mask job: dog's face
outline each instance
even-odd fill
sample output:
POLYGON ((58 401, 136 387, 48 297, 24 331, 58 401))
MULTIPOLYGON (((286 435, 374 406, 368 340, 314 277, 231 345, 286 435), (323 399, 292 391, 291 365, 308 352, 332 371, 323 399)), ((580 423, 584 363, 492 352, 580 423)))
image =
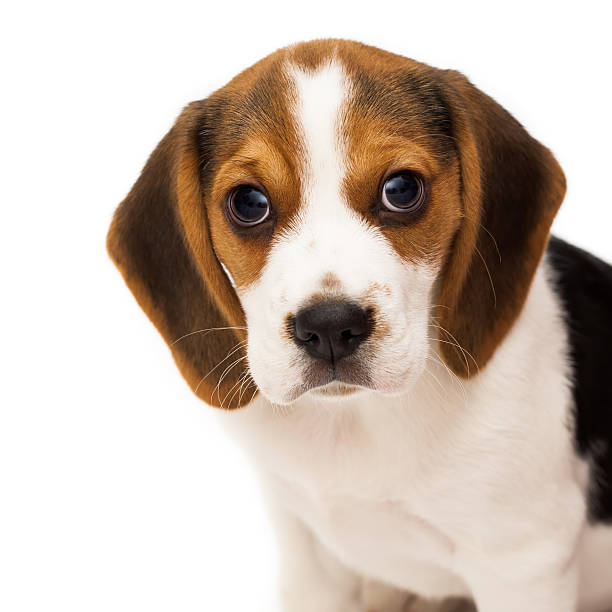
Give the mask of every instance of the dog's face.
POLYGON ((249 369, 259 389, 273 402, 288 403, 307 391, 330 396, 354 391, 358 385, 391 394, 405 389, 421 374, 428 351, 429 320, 434 284, 461 215, 458 166, 450 131, 450 119, 435 91, 399 98, 392 90, 373 91, 370 83, 364 83, 333 55, 311 68, 297 57, 285 62, 271 92, 282 111, 284 135, 278 138, 275 130, 257 130, 217 172, 213 181, 214 215, 210 222, 215 249, 234 280, 247 321, 249 369))
POLYGON ((258 389, 274 403, 290 403, 305 393, 338 398, 365 388, 387 394, 407 391, 437 352, 455 373, 468 377, 484 366, 520 311, 564 190, 563 175, 548 150, 531 138, 506 112, 456 73, 442 71, 362 45, 341 41, 320 41, 283 49, 250 68, 206 100, 190 104, 151 157, 139 181, 119 209, 109 235, 109 249, 135 295, 165 337, 191 387, 208 403, 230 407, 244 405, 258 389))

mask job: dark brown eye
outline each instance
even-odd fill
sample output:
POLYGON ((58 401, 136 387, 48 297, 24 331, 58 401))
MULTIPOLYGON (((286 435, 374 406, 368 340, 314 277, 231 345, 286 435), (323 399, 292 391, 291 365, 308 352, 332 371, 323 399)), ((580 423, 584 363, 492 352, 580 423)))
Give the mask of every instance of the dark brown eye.
POLYGON ((231 220, 237 224, 244 227, 257 225, 267 219, 270 214, 270 204, 268 198, 262 191, 251 185, 242 185, 235 188, 230 194, 228 200, 228 209, 231 220))
POLYGON ((386 179, 382 189, 381 199, 384 206, 389 210, 393 212, 413 212, 419 209, 423 204, 425 197, 424 183, 420 176, 412 172, 407 171, 403 171, 392 175, 386 179))

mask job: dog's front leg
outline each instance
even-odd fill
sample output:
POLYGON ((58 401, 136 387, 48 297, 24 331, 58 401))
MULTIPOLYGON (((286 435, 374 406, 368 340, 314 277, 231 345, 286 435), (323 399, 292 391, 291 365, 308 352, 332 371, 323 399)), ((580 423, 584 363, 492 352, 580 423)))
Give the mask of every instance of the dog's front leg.
POLYGON ((519 577, 523 570, 531 564, 531 559, 525 558, 523 562, 516 557, 512 563, 498 563, 496 559, 491 559, 488 566, 474 567, 467 578, 475 601, 478 612, 576 612, 578 592, 578 569, 575 560, 554 566, 547 570, 536 572, 529 578, 519 577))
POLYGON ((273 518, 279 544, 280 555, 279 596, 280 600, 279 607, 282 612, 362 612, 361 601, 362 581, 360 577, 341 564, 318 540, 308 527, 298 518, 284 511, 274 511, 273 518))

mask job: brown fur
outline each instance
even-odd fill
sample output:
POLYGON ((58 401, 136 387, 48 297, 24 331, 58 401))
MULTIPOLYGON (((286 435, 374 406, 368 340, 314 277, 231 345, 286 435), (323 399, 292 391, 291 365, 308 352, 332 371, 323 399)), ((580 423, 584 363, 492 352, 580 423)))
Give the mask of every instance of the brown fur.
POLYGON ((445 84, 444 94, 452 111, 453 130, 460 159, 463 209, 463 219, 447 257, 438 301, 441 305, 438 311, 441 339, 446 341, 439 346, 444 359, 455 372, 463 376, 473 375, 486 364, 515 321, 524 303, 536 269, 548 242, 550 226, 565 194, 565 180, 563 172, 550 151, 530 136, 518 122, 497 103, 477 89, 459 73, 447 71, 440 74, 445 84))
POLYGON ((264 263, 271 234, 255 234, 246 239, 230 229, 223 212, 225 198, 233 186, 246 182, 265 183, 274 204, 287 201, 291 206, 279 213, 272 230, 281 229, 298 207, 299 180, 292 158, 285 153, 299 148, 286 113, 288 105, 282 94, 290 95, 286 80, 279 68, 282 54, 275 54, 248 69, 206 100, 190 104, 152 154, 136 184, 116 212, 107 240, 108 250, 138 302, 169 344, 180 371, 196 394, 207 403, 233 409, 249 401, 257 391, 247 372, 244 346, 238 344, 246 339, 245 319, 236 294, 219 264, 213 245, 239 285, 247 285, 255 279, 264 263))
POLYGON ((221 258, 228 266, 238 286, 246 287, 258 279, 265 262, 273 233, 281 231, 288 225, 299 207, 300 197, 300 181, 293 162, 287 162, 283 151, 264 139, 255 138, 243 147, 230 159, 221 165, 213 181, 209 195, 210 201, 209 210, 213 239, 221 258), (241 184, 253 184, 266 192, 273 208, 273 217, 266 224, 245 230, 228 223, 227 216, 224 211, 224 201, 232 188, 241 184))
POLYGON ((244 317, 237 298, 213 253, 205 217, 198 169, 197 138, 198 122, 203 109, 200 103, 189 105, 152 154, 135 185, 116 211, 108 236, 108 250, 138 302, 168 343, 179 368, 191 387, 202 400, 219 406, 244 372, 244 368, 232 368, 217 389, 221 373, 233 359, 244 354, 241 350, 226 361, 222 361, 246 336, 243 330, 217 329, 232 326, 244 326, 244 317), (219 364, 214 376, 208 373, 219 364), (196 226, 200 231, 188 231, 196 226))
MULTIPOLYGON (((549 151, 529 136, 511 116, 457 73, 437 70, 402 57, 356 43, 332 40, 306 43, 278 51, 243 72, 206 100, 190 104, 154 151, 134 187, 116 212, 108 237, 108 249, 137 300, 169 344, 179 368, 194 391, 206 402, 233 408, 248 402, 256 388, 249 381, 244 358, 228 369, 235 359, 246 355, 238 343, 247 337, 243 329, 204 331, 212 328, 243 327, 246 323, 237 296, 217 260, 216 252, 228 267, 238 287, 246 287, 260 276, 273 237, 289 225, 300 207, 303 167, 300 137, 290 113, 295 91, 283 68, 288 60, 307 70, 314 70, 333 55, 343 63, 354 86, 352 97, 345 110, 342 125, 349 169, 343 186, 348 203, 371 224, 379 226, 401 257, 412 262, 433 261, 443 266, 437 300, 441 353, 451 369, 461 376, 471 376, 488 361, 520 312, 548 237, 549 227, 564 194, 564 176, 549 151), (419 213, 403 215, 382 210, 379 203, 382 180, 392 172, 406 169, 418 172, 425 180, 428 200, 419 213), (245 183, 258 185, 268 193, 275 214, 257 230, 242 231, 229 223, 225 211, 227 196, 234 186, 245 183)), ((325 280, 325 291, 334 289, 331 277, 325 280)))

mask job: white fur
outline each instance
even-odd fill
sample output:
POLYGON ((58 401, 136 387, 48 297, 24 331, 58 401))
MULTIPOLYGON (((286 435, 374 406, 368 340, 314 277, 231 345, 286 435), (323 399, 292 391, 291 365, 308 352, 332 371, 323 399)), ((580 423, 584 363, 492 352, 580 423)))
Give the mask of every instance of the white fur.
POLYGON ((573 450, 569 423, 571 404, 566 333, 558 302, 547 277, 546 263, 541 264, 522 313, 486 368, 469 381, 457 379, 440 361, 434 342, 429 341, 428 316, 437 269, 432 263, 418 265, 404 263, 378 230, 368 226, 343 201, 340 186, 344 170, 338 119, 349 88, 341 68, 333 62, 319 73, 308 74, 293 70, 298 101, 295 112, 303 133, 305 190, 302 210, 293 227, 275 242, 260 280, 240 294, 248 321, 250 370, 262 392, 246 409, 219 415, 252 456, 276 519, 283 558, 281 609, 285 612, 357 612, 367 610, 361 590, 364 578, 427 596, 473 595, 480 612, 573 612, 579 600, 581 612, 601 612, 603 604, 612 605, 612 579, 591 565, 612 558, 612 529, 585 527, 585 479, 573 450), (296 388, 310 361, 281 333, 284 318, 320 289, 321 278, 330 271, 341 281, 343 295, 359 300, 375 282, 390 287, 391 294, 376 293, 377 306, 390 325, 389 336, 368 347, 375 389, 330 402, 296 388), (579 569, 590 566, 588 573, 579 584, 579 569))

